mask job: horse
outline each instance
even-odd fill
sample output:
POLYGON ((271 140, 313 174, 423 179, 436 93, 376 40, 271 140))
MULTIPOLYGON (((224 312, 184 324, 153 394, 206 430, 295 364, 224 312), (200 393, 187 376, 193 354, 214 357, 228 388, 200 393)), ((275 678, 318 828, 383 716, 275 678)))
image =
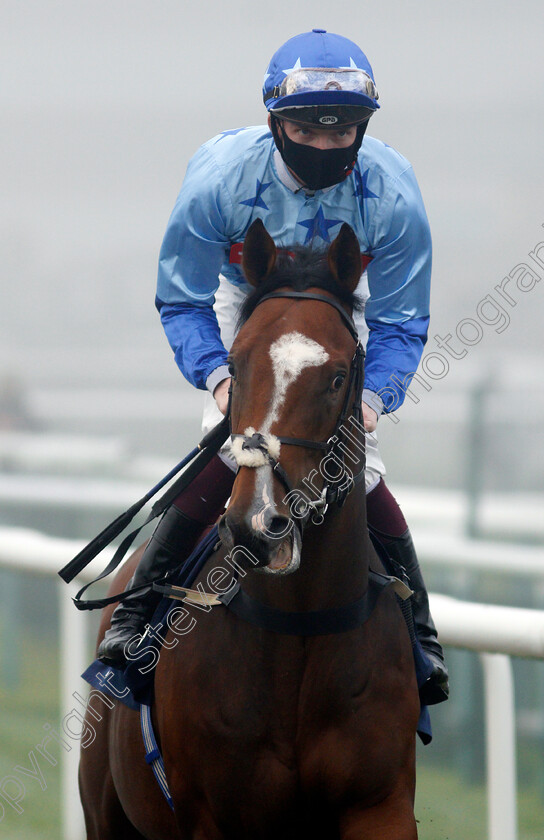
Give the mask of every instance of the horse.
MULTIPOLYGON (((153 724, 161 750, 173 804, 170 810, 145 761, 138 713, 115 700, 108 708, 89 702, 88 718, 97 735, 80 757, 80 790, 89 840, 265 840, 281 837, 285 840, 417 840, 414 812, 416 730, 420 707, 409 634, 393 588, 382 586, 364 620, 351 621, 355 604, 364 603, 383 567, 368 535, 365 506, 364 431, 360 419, 362 355, 351 317, 361 272, 360 246, 347 223, 325 253, 303 248, 280 252, 260 221, 253 223, 245 237, 242 268, 252 289, 242 309, 239 330, 230 354, 232 451, 239 465, 231 497, 219 523, 220 547, 214 551, 196 581, 207 591, 215 580, 217 593, 235 588, 251 615, 223 604, 199 611, 191 630, 177 638, 169 630, 154 673, 153 724), (236 567, 236 584, 225 578, 236 567), (236 562, 225 563, 238 550, 236 562)), ((111 590, 127 583, 137 558, 123 567, 111 590)), ((99 642, 108 624, 111 608, 103 614, 99 642)))

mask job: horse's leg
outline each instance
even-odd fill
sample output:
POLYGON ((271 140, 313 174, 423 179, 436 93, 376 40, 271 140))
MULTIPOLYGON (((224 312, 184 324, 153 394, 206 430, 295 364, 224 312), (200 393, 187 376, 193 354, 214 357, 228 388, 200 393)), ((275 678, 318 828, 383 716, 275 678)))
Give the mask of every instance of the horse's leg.
POLYGON ((341 840, 418 840, 417 826, 412 806, 407 803, 399 803, 388 799, 383 802, 369 809, 353 810, 344 816, 342 828, 340 836, 341 840))
POLYGON ((88 840, 175 840, 179 835, 176 829, 174 818, 144 757, 144 747, 140 730, 139 714, 118 702, 112 709, 102 709, 95 700, 93 710, 101 716, 100 722, 87 712, 88 725, 94 727, 95 739, 82 751, 79 772, 80 792, 84 813, 88 840))
POLYGON ((91 793, 90 797, 83 794, 83 788, 81 793, 85 819, 86 840, 146 840, 143 835, 139 833, 129 821, 123 811, 118 799, 110 774, 108 773, 106 778, 100 779, 100 790, 96 797, 87 789, 86 794, 91 793))
POLYGON ((392 792, 382 801, 371 807, 358 806, 347 810, 341 818, 340 833, 341 840, 417 840, 418 834, 414 811, 415 785, 415 769, 412 762, 409 767, 401 774, 392 792))
POLYGON ((369 809, 353 810, 343 817, 340 836, 341 840, 418 840, 417 826, 412 806, 408 803, 391 802, 389 798, 383 802, 369 809))
MULTIPOLYGON (((110 762, 110 739, 113 715, 115 708, 111 709, 103 702, 92 699, 94 714, 87 709, 86 722, 95 735, 93 740, 81 753, 79 772, 80 795, 84 813, 87 836, 87 840, 147 840, 130 822, 122 807, 113 781, 110 762)), ((116 575, 107 594, 123 591, 131 577, 145 546, 141 546, 126 562, 116 575)), ((110 622, 116 603, 103 609, 97 643, 97 648, 110 622)), ((101 693, 95 690, 90 693, 92 698, 101 693)), ((117 704, 108 694, 108 702, 117 704)))
MULTIPOLYGON (((117 792, 124 811, 131 822, 147 840, 179 840, 181 835, 176 826, 175 816, 168 805, 155 778, 151 768, 144 760, 145 751, 141 731, 139 713, 119 703, 112 712, 112 724, 109 742, 111 771, 117 792)), ((154 720, 154 732, 158 735, 158 729, 154 720)))
POLYGON ((79 783, 81 800, 84 812, 87 840, 146 840, 129 821, 122 808, 113 782, 109 762, 108 733, 110 721, 110 710, 106 709, 101 713, 102 719, 98 726, 96 719, 87 713, 86 719, 89 725, 93 727, 96 734, 94 739, 81 753, 79 773, 79 783))

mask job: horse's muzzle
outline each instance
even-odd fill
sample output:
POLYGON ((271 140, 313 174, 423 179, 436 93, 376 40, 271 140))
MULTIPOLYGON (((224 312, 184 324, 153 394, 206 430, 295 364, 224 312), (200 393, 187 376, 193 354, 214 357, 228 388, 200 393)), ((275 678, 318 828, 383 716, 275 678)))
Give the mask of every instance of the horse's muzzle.
POLYGON ((260 513, 250 517, 237 515, 228 509, 219 522, 219 536, 229 551, 240 545, 252 556, 253 568, 267 572, 284 574, 296 570, 300 561, 300 540, 292 518, 276 513, 272 514, 266 507, 260 513))

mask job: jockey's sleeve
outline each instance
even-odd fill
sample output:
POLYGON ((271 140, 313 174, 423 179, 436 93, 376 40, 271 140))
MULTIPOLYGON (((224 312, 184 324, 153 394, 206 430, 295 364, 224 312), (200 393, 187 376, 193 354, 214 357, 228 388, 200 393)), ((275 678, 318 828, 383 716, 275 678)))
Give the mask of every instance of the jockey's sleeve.
POLYGON ((374 231, 371 260, 367 268, 370 297, 366 304, 365 315, 369 331, 365 370, 365 389, 379 396, 385 412, 396 410, 402 403, 411 379, 418 366, 427 337, 432 253, 430 230, 422 199, 412 168, 409 166, 390 184, 373 221, 374 231))
POLYGON ((214 381, 214 372, 226 365, 227 353, 221 341, 217 319, 213 308, 214 296, 219 284, 218 276, 230 243, 225 219, 232 217, 232 202, 216 163, 203 146, 190 161, 183 185, 168 223, 159 258, 156 304, 169 342, 180 370, 190 383, 200 389, 213 388, 221 380, 214 381))
POLYGON ((229 376, 227 362, 227 352, 221 341, 217 318, 212 306, 199 306, 189 303, 167 304, 157 299, 156 305, 160 313, 161 321, 178 366, 184 376, 191 384, 200 389, 209 389, 212 393, 217 384, 223 379, 229 376))

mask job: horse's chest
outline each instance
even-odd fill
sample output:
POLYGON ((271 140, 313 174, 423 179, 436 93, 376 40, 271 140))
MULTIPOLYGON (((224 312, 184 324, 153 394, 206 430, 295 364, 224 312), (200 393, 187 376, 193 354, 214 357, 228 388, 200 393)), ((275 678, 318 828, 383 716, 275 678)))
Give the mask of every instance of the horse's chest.
POLYGON ((234 670, 232 648, 227 663, 217 656, 214 668, 203 668, 194 673, 184 708, 186 717, 183 736, 183 752, 190 765, 199 767, 204 787, 212 787, 226 809, 241 788, 260 799, 265 788, 270 811, 287 808, 300 798, 336 804, 346 797, 370 795, 388 782, 392 764, 398 766, 396 755, 406 747, 398 742, 401 710, 398 703, 389 702, 403 679, 398 671, 391 674, 386 668, 378 669, 356 639, 337 655, 328 642, 316 643, 310 657, 306 646, 294 639, 285 645, 246 646, 234 670))

